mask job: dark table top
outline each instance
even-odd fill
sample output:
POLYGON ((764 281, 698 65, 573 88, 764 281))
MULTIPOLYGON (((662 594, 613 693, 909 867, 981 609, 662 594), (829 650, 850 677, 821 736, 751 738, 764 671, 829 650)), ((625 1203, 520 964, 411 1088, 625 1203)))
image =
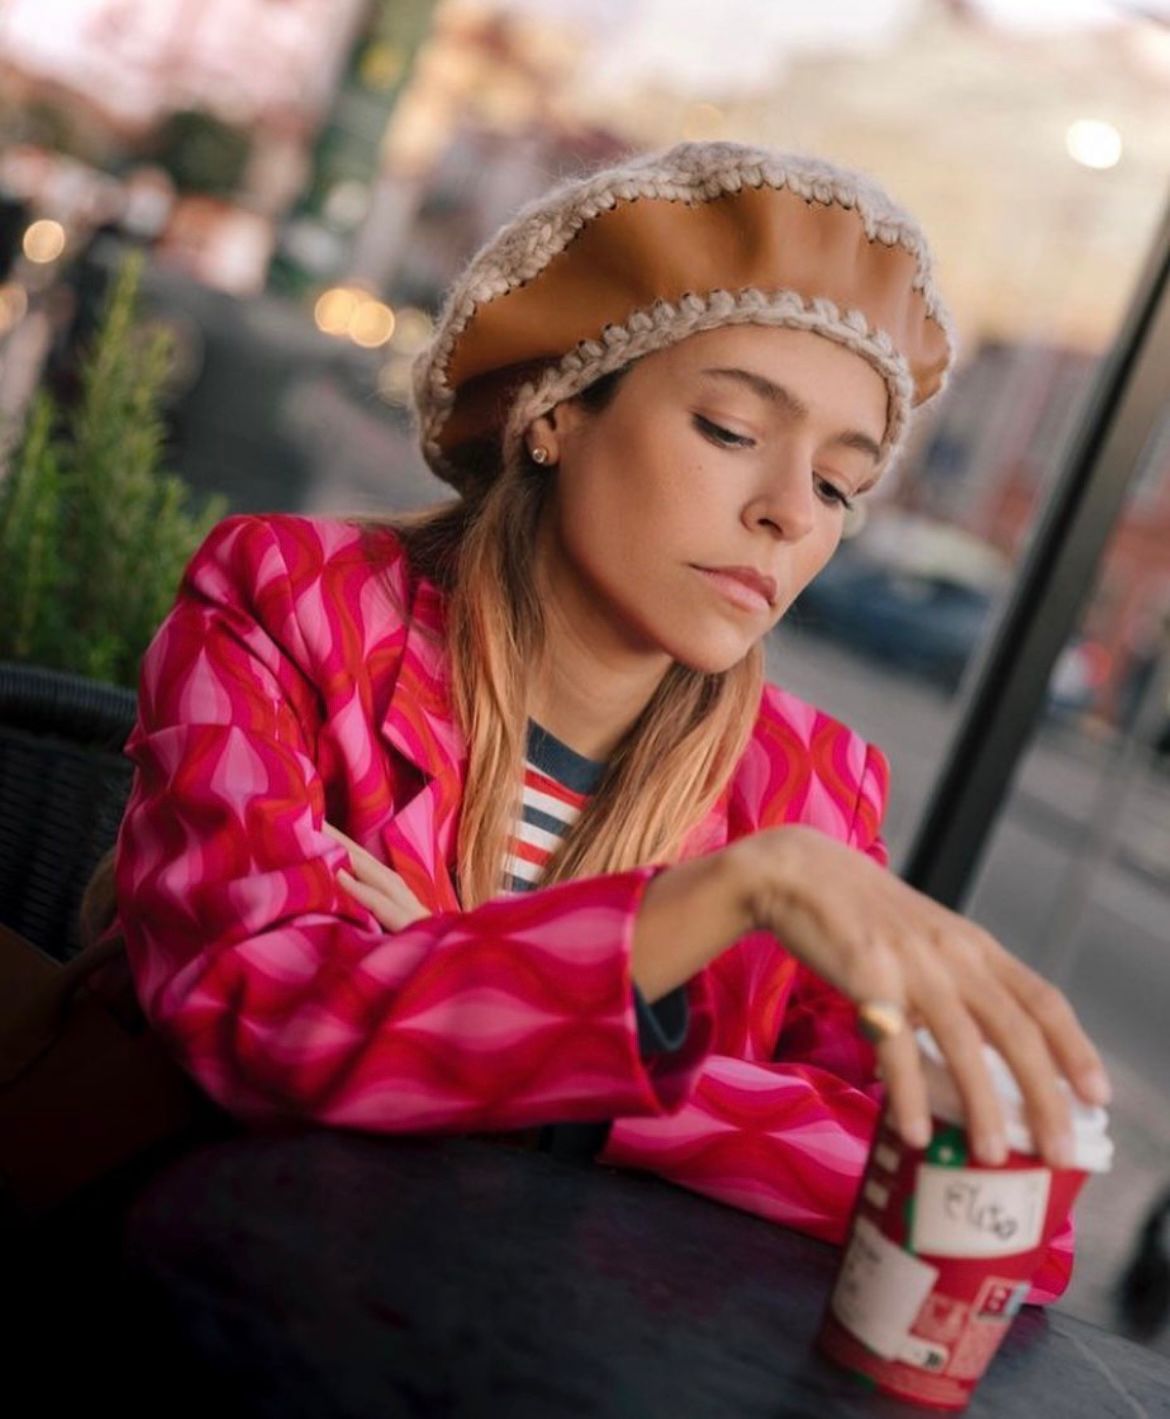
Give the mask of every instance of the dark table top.
MULTIPOLYGON (((931 1412, 879 1397, 810 1349, 834 1276, 838 1249, 641 1174, 581 1165, 475 1138, 395 1138, 317 1129, 214 1141, 179 1157, 149 1178, 128 1209, 121 1243, 136 1340, 218 1419, 234 1414, 295 1419, 391 1419, 398 1415, 493 1416, 744 1417, 922 1415, 931 1412)), ((1146 1349, 1048 1308, 1024 1308, 966 1413, 977 1416, 1077 1419, 1170 1415, 1170 1362, 1146 1349)))

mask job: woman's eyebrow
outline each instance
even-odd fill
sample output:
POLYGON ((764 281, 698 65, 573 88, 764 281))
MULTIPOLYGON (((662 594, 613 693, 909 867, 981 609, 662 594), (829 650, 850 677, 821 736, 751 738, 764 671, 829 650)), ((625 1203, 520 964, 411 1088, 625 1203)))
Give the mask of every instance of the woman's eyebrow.
MULTIPOLYGON (((747 386, 759 397, 776 407, 787 417, 798 422, 805 420, 809 414, 808 406, 789 390, 757 372, 737 367, 717 367, 700 370, 700 374, 729 378, 747 386)), ((849 430, 838 434, 831 439, 831 443, 855 448, 870 455, 876 462, 880 456, 880 446, 868 435, 858 430, 849 430)))

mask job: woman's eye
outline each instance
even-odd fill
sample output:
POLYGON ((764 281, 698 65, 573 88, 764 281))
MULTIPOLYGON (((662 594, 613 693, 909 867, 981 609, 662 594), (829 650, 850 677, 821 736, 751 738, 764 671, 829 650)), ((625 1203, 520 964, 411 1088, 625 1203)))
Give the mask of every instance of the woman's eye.
POLYGON ((714 441, 725 447, 746 447, 754 445, 754 440, 731 431, 699 414, 693 416, 696 427, 714 441))
POLYGON ((822 497, 827 502, 835 502, 846 510, 851 510, 855 502, 824 478, 818 478, 817 481, 824 490, 822 497))
MULTIPOLYGON (((737 434, 730 430, 699 414, 694 414, 693 418, 696 427, 714 442, 723 447, 754 447, 755 441, 749 437, 737 434)), ((814 481, 819 485, 820 491, 819 495, 826 504, 837 504, 847 511, 853 508, 854 502, 827 479, 816 477, 814 481)))

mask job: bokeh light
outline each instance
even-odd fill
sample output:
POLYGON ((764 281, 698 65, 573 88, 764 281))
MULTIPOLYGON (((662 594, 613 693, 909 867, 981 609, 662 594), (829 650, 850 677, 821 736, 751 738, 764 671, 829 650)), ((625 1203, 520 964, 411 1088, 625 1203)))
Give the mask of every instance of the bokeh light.
POLYGON ((1098 120, 1082 119, 1070 124, 1066 134, 1066 147, 1069 154, 1074 160, 1084 166, 1096 169, 1107 169, 1116 166, 1120 159, 1123 145, 1121 135, 1112 124, 1098 120))
POLYGON ((377 379, 377 388, 379 395, 386 403, 402 408, 408 407, 411 403, 412 391, 412 360, 404 355, 394 353, 380 369, 377 379))
POLYGON ((426 312, 416 307, 408 306, 398 310, 392 341, 394 352, 405 355, 413 355, 423 348, 433 336, 433 320, 426 312))
POLYGON ((347 337, 363 348, 374 349, 386 344, 395 333, 396 317, 391 308, 373 295, 370 291, 359 286, 348 285, 329 288, 319 296, 314 307, 314 319, 317 326, 324 333, 339 337, 347 337))
POLYGON ((57 221, 50 219, 41 219, 32 223, 25 231, 22 246, 24 254, 28 260, 36 264, 48 264, 58 259, 64 250, 66 243, 66 235, 64 227, 57 221))
POLYGON ((314 319, 319 329, 326 334, 341 336, 348 332, 350 322, 365 298, 365 293, 358 289, 350 287, 334 287, 322 293, 314 306, 314 319))
POLYGON ((395 323, 394 312, 384 303, 371 298, 361 303, 350 318, 347 332, 352 340, 361 347, 370 349, 377 348, 387 343, 393 334, 395 323))

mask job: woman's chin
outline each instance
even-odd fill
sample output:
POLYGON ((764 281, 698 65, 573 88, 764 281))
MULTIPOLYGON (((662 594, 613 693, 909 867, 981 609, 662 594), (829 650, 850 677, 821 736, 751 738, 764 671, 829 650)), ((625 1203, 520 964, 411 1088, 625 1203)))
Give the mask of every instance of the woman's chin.
POLYGON ((745 658, 758 638, 717 636, 696 645, 693 638, 686 642, 680 642, 671 652, 674 659, 688 668, 709 675, 726 673, 745 658))

